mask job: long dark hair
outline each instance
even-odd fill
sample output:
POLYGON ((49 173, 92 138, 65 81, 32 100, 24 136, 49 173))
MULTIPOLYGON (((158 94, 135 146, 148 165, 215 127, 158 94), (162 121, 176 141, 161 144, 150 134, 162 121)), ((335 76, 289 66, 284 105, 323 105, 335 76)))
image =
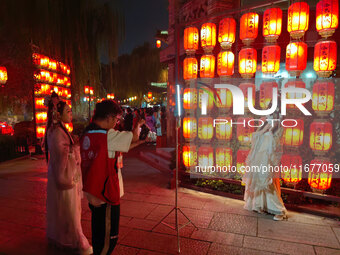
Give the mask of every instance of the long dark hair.
MULTIPOLYGON (((48 147, 47 134, 49 129, 54 125, 53 120, 54 122, 54 105, 51 101, 48 106, 48 113, 47 115, 48 119, 47 120, 47 124, 45 132, 45 152, 46 160, 48 163, 49 158, 48 157, 48 147)), ((56 106, 56 110, 61 116, 67 104, 63 101, 59 101, 56 106)), ((64 125, 63 126, 59 120, 55 125, 58 126, 60 126, 69 137, 69 134, 67 130, 64 125)), ((71 137, 70 139, 71 143, 72 143, 71 137)))

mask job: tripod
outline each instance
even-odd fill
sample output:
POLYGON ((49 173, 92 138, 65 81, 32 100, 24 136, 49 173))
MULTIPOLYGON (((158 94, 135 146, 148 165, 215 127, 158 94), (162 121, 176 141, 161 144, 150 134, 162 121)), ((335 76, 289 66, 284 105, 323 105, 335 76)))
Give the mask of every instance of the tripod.
POLYGON ((178 184, 179 158, 179 138, 181 123, 181 118, 178 116, 176 119, 176 171, 175 182, 176 180, 175 193, 175 205, 159 222, 155 227, 157 227, 160 223, 174 230, 176 230, 177 234, 177 241, 178 253, 180 253, 180 238, 179 233, 180 229, 181 229, 185 227, 191 223, 195 228, 197 231, 197 227, 185 214, 178 206, 178 184), (175 211, 175 226, 173 226, 163 221, 174 211, 175 211), (178 216, 180 212, 188 221, 184 224, 185 225, 179 226, 178 216))

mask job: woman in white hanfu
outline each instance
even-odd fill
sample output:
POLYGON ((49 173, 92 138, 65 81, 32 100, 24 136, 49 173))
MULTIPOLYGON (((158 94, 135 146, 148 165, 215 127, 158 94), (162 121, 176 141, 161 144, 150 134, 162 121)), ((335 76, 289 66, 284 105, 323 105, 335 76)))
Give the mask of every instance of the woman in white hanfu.
POLYGON ((49 106, 49 111, 57 111, 53 114, 49 114, 49 116, 55 116, 56 119, 49 118, 47 127, 45 148, 47 155, 49 151, 50 158, 48 162, 47 204, 47 225, 46 234, 49 242, 61 248, 66 248, 74 250, 80 254, 92 254, 92 248, 87 239, 83 233, 81 223, 81 214, 82 182, 80 164, 80 157, 79 146, 76 146, 70 134, 64 124, 72 121, 72 112, 69 106, 64 101, 59 101, 55 109, 49 106))
POLYGON ((252 140, 252 146, 247 158, 246 163, 247 167, 242 180, 245 185, 245 192, 244 196, 245 204, 244 208, 251 211, 255 211, 259 213, 269 213, 275 215, 273 219, 276 220, 282 220, 287 218, 287 212, 282 199, 279 179, 280 173, 277 169, 280 163, 282 152, 281 138, 283 129, 277 123, 278 121, 266 121, 264 125, 257 130, 253 135, 252 140), (270 171, 268 166, 275 167, 277 171, 270 171), (264 165, 267 169, 263 168, 264 165))

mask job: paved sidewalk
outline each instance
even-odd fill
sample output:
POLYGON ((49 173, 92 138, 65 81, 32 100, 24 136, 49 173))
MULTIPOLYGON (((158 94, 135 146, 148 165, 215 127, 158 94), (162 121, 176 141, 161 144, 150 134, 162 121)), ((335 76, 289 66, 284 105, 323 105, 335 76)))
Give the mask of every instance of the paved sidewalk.
MULTIPOLYGON (((291 254, 301 255, 318 254, 340 254, 340 226, 338 221, 301 213, 289 212, 289 221, 274 222, 271 216, 265 216, 243 210, 243 201, 230 199, 185 189, 179 189, 180 206, 186 214, 198 227, 197 231, 190 225, 181 230, 181 242, 182 254, 188 255, 213 254, 244 254, 248 255, 291 254)), ((121 205, 121 216, 120 239, 114 254, 137 254, 141 255, 176 254, 177 243, 174 231, 158 223, 163 216, 170 211, 174 203, 174 191, 167 189, 168 183, 168 177, 136 158, 136 150, 125 157, 123 173, 125 192, 121 205)), ((32 254, 36 255, 45 254, 54 255, 67 253, 48 247, 45 237, 45 207, 47 174, 45 160, 26 160, 0 164, 0 254, 32 254)), ((84 232, 90 240, 91 235, 90 226, 90 212, 84 199, 82 220, 84 232)), ((174 223, 174 213, 165 220, 169 223, 174 223)), ((185 219, 181 215, 180 224, 185 223, 185 219)))

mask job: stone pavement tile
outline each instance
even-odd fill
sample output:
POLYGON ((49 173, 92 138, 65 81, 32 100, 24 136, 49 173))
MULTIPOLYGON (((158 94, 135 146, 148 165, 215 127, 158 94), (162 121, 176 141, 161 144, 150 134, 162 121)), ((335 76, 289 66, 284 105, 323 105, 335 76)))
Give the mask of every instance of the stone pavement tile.
POLYGON ((131 221, 132 217, 124 216, 120 215, 120 225, 123 226, 129 226, 129 222, 131 221))
POLYGON ((2 207, 1 206, 0 213, 0 220, 3 220, 9 222, 15 223, 19 225, 32 226, 30 227, 45 228, 46 226, 46 215, 41 213, 33 212, 29 211, 25 211, 23 214, 23 210, 19 210, 14 208, 2 207))
POLYGON ((304 213, 289 211, 288 214, 289 222, 293 222, 309 224, 321 225, 328 226, 339 226, 339 221, 337 221, 333 219, 317 216, 305 213, 304 213))
POLYGON ((158 221, 148 220, 146 219, 132 218, 131 221, 128 222, 126 226, 131 228, 145 230, 150 231, 156 226, 157 222, 158 221))
POLYGON ((340 242, 340 227, 334 227, 332 228, 337 237, 339 242, 340 242))
MULTIPOLYGON (((151 231, 155 232, 172 235, 177 235, 177 231, 168 227, 163 224, 159 224, 151 231)), ((188 225, 181 229, 180 230, 180 236, 183 237, 190 237, 195 230, 195 229, 192 225, 188 225)), ((175 224, 170 223, 168 224, 174 227, 175 227, 175 224)))
POLYGON ((215 243, 218 243, 226 245, 230 245, 240 247, 242 247, 243 241, 243 235, 236 234, 223 232, 206 229, 200 229, 198 230, 193 232, 191 238, 196 239, 203 240, 215 243))
POLYGON ((148 219, 158 221, 160 221, 164 216, 168 214, 173 207, 174 206, 166 205, 157 205, 156 208, 145 218, 148 219))
POLYGON ((284 254, 295 255, 302 255, 300 254, 309 255, 315 255, 313 247, 314 246, 302 244, 276 240, 270 239, 259 238, 257 237, 245 236, 244 239, 243 247, 253 249, 266 251, 271 252, 276 252, 284 254))
POLYGON ((340 255, 340 250, 338 249, 334 249, 323 247, 319 247, 317 246, 315 247, 316 255, 340 255))
POLYGON ((139 254, 139 249, 133 248, 134 247, 129 247, 121 245, 117 245, 114 250, 114 252, 110 255, 134 255, 139 254))
POLYGON ((138 254, 139 255, 163 255, 167 253, 165 253, 156 252, 152 251, 144 250, 140 250, 138 254))
POLYGON ((9 240, 17 238, 30 231, 31 229, 31 227, 20 225, 13 223, 12 223, 5 221, 0 220, 0 244, 2 244, 8 242, 9 240))
MULTIPOLYGON (((139 230, 132 230, 121 242, 122 246, 123 245, 134 247, 148 250, 172 254, 177 254, 177 240, 176 236, 162 234, 158 233, 150 232, 139 230)), ((209 248, 210 243, 186 238, 180 238, 181 246, 181 253, 188 255, 206 255, 209 248)))
POLYGON ((218 231, 229 232, 233 233, 249 235, 256 236, 257 232, 257 219, 256 217, 252 217, 240 215, 231 214, 223 213, 215 213, 210 225, 209 228, 218 231))
POLYGON ((122 195, 121 200, 135 201, 144 202, 152 202, 147 200, 149 199, 146 199, 151 196, 149 195, 148 195, 137 193, 125 192, 123 196, 122 195))
POLYGON ((261 237, 291 242, 320 246, 324 246, 334 248, 340 248, 339 243, 334 233, 329 226, 322 226, 292 222, 286 221, 276 222, 272 220, 259 218, 258 223, 258 237, 261 237))
POLYGON ((206 202, 206 201, 199 199, 199 197, 188 194, 183 196, 180 198, 178 204, 180 208, 187 208, 198 209, 202 209, 204 206, 206 202))
POLYGON ((274 253, 256 250, 252 249, 236 247, 223 245, 215 243, 212 243, 209 250, 208 255, 254 255, 277 255, 280 253, 274 253))
POLYGON ((175 204, 175 200, 174 196, 164 196, 152 195, 148 195, 147 197, 146 195, 145 201, 149 203, 164 205, 173 205, 175 204))
POLYGON ((118 243, 122 242, 120 241, 123 240, 132 230, 132 228, 121 226, 119 228, 119 236, 118 243))
POLYGON ((121 203, 121 215, 126 216, 128 216, 138 218, 144 218, 150 214, 157 206, 156 204, 145 203, 141 202, 129 201, 123 200, 121 203))
MULTIPOLYGON (((20 199, 16 199, 11 197, 10 199, 7 197, 0 197, 0 205, 21 210, 36 212, 41 213, 46 213, 46 207, 45 202, 41 203, 43 201, 39 201, 34 203, 26 200, 20 199)), ((1 211, 1 206, 0 209, 1 211)))

